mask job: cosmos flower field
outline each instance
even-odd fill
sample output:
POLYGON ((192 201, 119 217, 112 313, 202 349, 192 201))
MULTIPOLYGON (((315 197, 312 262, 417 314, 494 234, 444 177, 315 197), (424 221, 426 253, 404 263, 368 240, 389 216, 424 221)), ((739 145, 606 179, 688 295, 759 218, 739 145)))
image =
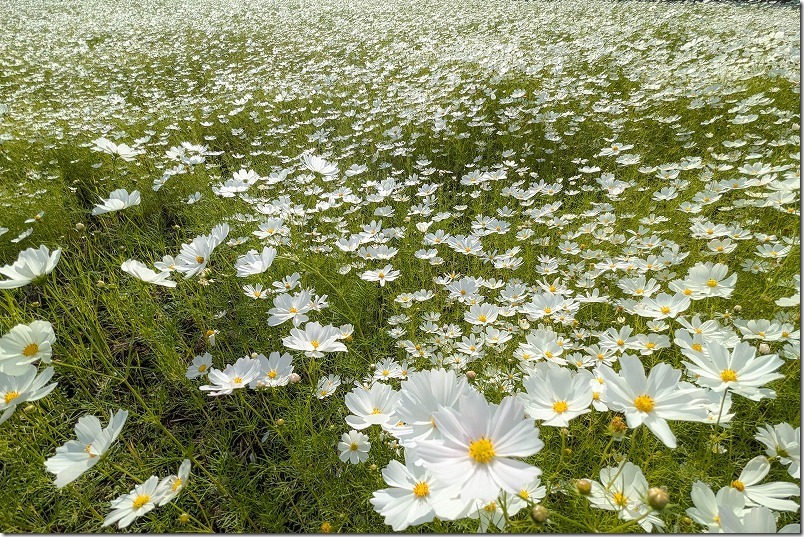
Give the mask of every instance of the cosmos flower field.
POLYGON ((1 532, 674 532, 800 532, 800 7, 768 3, 337 0, 146 0, 128 5, 107 0, 6 1, 0 52, 0 516, 1 532))

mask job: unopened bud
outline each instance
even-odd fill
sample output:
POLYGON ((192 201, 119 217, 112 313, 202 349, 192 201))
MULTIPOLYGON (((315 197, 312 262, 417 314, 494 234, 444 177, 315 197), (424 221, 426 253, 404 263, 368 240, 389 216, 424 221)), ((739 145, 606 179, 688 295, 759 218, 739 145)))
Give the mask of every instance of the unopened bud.
POLYGON ((530 328, 530 323, 525 319, 520 319, 518 323, 520 328, 524 330, 526 330, 530 328))
POLYGON ((277 426, 281 426, 285 424, 285 420, 281 418, 277 419, 276 422, 275 422, 277 426))
POLYGON ((669 502, 669 497, 665 488, 653 487, 648 490, 647 497, 647 502, 649 506, 658 511, 662 510, 669 502))
POLYGON ((332 525, 328 522, 326 521, 322 523, 320 527, 320 531, 323 533, 330 533, 332 530, 332 525))
POLYGON ((770 354, 771 350, 769 345, 766 343, 761 343, 759 346, 759 350, 760 354, 765 355, 770 354))
POLYGON ((474 380, 476 377, 476 372, 472 370, 470 370, 466 372, 466 377, 470 380, 474 380))
POLYGON ((301 378, 301 377, 299 374, 295 373, 291 373, 290 378, 289 376, 289 381, 294 384, 300 382, 301 378))
POLYGON ((85 230, 85 226, 83 223, 79 222, 75 224, 75 228, 77 231, 81 231, 85 230))
POLYGON ((578 493, 585 496, 591 493, 592 486, 591 482, 587 479, 578 479, 575 484, 578 493))
POLYGON ((548 520, 549 512, 547 508, 542 505, 538 505, 532 508, 531 517, 534 522, 539 523, 544 523, 548 520))
POLYGON ((179 515, 178 520, 181 524, 185 524, 189 522, 190 518, 189 514, 185 512, 184 512, 179 515))
POLYGON ((256 359, 258 355, 258 353, 256 352, 253 352, 249 354, 252 359, 256 359))
POLYGON ((98 280, 96 284, 97 287, 100 288, 104 288, 106 287, 106 283, 102 280, 98 280))
POLYGON ((742 311, 742 307, 738 304, 733 307, 733 311, 736 313, 740 313, 742 311))
POLYGON ((370 470, 375 471, 379 468, 378 467, 376 464, 372 464, 369 466, 370 470))
POLYGON ((28 414, 32 413, 36 411, 37 407, 32 404, 28 404, 28 405, 24 407, 23 411, 28 414))

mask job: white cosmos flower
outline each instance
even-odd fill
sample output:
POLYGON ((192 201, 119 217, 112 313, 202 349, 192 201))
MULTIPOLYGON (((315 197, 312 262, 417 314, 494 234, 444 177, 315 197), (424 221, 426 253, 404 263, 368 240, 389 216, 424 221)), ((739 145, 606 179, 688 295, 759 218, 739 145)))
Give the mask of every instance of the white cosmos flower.
MULTIPOLYGON (((740 517, 736 514, 727 508, 721 507, 719 511, 720 528, 723 532, 731 534, 740 533, 744 533, 757 535, 764 534, 777 533, 776 529, 776 519, 772 511, 763 506, 760 506, 749 509, 740 517)), ((800 524, 799 523, 789 524, 780 529, 778 533, 782 533, 801 534, 800 524)))
POLYGON ((24 365, 19 373, 13 376, 0 372, 0 409, 3 413, 0 417, 0 424, 9 419, 19 404, 38 400, 46 396, 56 387, 57 383, 46 385, 53 375, 54 367, 45 368, 37 377, 37 367, 30 365, 24 365))
POLYGON ((523 387, 527 390, 518 394, 519 399, 523 402, 527 415, 536 420, 542 420, 542 425, 566 427, 571 419, 589 412, 593 397, 589 382, 594 379, 592 373, 587 370, 578 370, 574 375, 567 367, 549 366, 541 369, 542 374, 529 375, 523 381, 523 387))
POLYGON ((105 138, 101 137, 93 141, 94 145, 92 148, 93 150, 120 157, 123 161, 133 161, 139 155, 143 153, 143 151, 134 149, 126 144, 116 144, 105 138))
POLYGON ((136 190, 130 193, 123 189, 117 189, 110 193, 109 198, 103 199, 100 204, 96 204, 91 213, 94 216, 122 210, 132 206, 139 205, 141 201, 140 191, 136 190))
POLYGON ((388 281, 392 281, 396 279, 400 276, 401 272, 393 269, 392 265, 389 264, 381 269, 375 270, 367 270, 362 273, 360 278, 366 281, 380 282, 379 283, 382 288, 388 281))
POLYGON ((800 479, 800 426, 795 429, 788 423, 782 423, 772 426, 768 424, 758 429, 755 439, 767 447, 766 454, 770 457, 778 457, 782 465, 788 465, 788 473, 796 479, 800 479))
POLYGON ((697 376, 696 383, 718 392, 728 389, 746 398, 757 401, 765 397, 775 397, 775 391, 761 387, 766 383, 784 377, 776 372, 784 363, 777 355, 756 355, 756 349, 746 342, 739 342, 732 351, 720 343, 715 341, 705 343, 707 355, 694 353, 686 349, 681 350, 692 362, 684 362, 690 372, 697 376))
POLYGON ((19 253, 17 260, 11 265, 6 265, 0 268, 0 274, 8 279, 0 281, 0 289, 9 289, 21 287, 30 283, 40 277, 48 274, 52 272, 59 260, 62 252, 61 248, 54 250, 52 254, 46 246, 42 245, 37 249, 29 248, 19 253))
POLYGON ((9 375, 18 375, 27 370, 26 365, 40 360, 44 363, 51 363, 52 347, 56 339, 51 323, 43 320, 36 320, 28 325, 20 324, 14 327, 0 339, 0 371, 9 375))
POLYGON ((338 170, 336 164, 331 163, 320 157, 310 154, 302 154, 300 157, 301 163, 310 171, 326 176, 330 176, 336 174, 338 170))
POLYGON ((303 290, 298 293, 293 295, 283 293, 274 298, 274 307, 267 312, 269 316, 268 321, 269 326, 277 326, 291 319, 295 328, 302 324, 310 319, 306 314, 311 309, 312 297, 308 291, 303 290))
POLYGON ((356 430, 352 430, 342 435, 341 440, 338 444, 338 448, 340 452, 339 457, 343 462, 349 462, 353 464, 361 463, 367 460, 370 447, 370 443, 366 435, 356 430))
POLYGON ((720 509, 728 509, 739 517, 744 512, 745 502, 745 497, 732 487, 724 487, 720 489, 716 496, 707 485, 700 481, 696 481, 692 486, 690 494, 694 507, 686 508, 686 514, 696 522, 707 526, 710 532, 722 532, 720 525, 721 520, 720 509))
POLYGON ((87 470, 96 464, 109 448, 120 433, 128 416, 128 411, 120 410, 110 416, 109 424, 104 430, 101 426, 100 420, 94 416, 84 416, 78 420, 75 429, 77 440, 71 440, 56 449, 56 454, 45 461, 45 466, 48 471, 56 475, 55 484, 58 488, 62 488, 79 477, 87 470))
POLYGON ((203 235, 196 237, 190 244, 183 244, 180 252, 175 261, 176 265, 174 270, 184 273, 186 279, 198 274, 206 268, 209 258, 216 247, 225 239, 229 232, 229 228, 228 224, 222 224, 214 227, 209 235, 203 235))
POLYGON ((275 351, 270 353, 268 358, 261 354, 256 357, 260 364, 260 373, 258 377, 250 383, 250 388, 286 386, 290 380, 290 377, 293 372, 292 355, 275 351))
POLYGON ((156 507, 162 499, 159 480, 158 476, 151 476, 143 483, 137 486, 130 492, 122 495, 110 503, 111 510, 104 520, 102 528, 117 522, 120 529, 124 528, 128 526, 137 518, 147 513, 156 507))
POLYGON ((247 357, 241 357, 233 364, 229 364, 222 370, 211 368, 208 374, 208 380, 213 384, 200 386, 199 389, 203 391, 209 391, 211 396, 218 396, 231 394, 234 389, 245 388, 260 375, 260 361, 247 357))
POLYGON ((393 390, 391 386, 377 381, 368 390, 361 387, 356 387, 345 396, 345 405, 353 413, 345 418, 346 423, 351 427, 357 430, 361 430, 372 425, 379 425, 384 426, 390 419, 399 399, 399 394, 393 390))
POLYGON ((167 271, 158 273, 148 268, 145 264, 133 259, 129 259, 121 264, 121 270, 144 282, 171 288, 176 287, 176 282, 170 279, 170 272, 167 271))
POLYGON ((459 500, 460 489, 456 486, 444 483, 437 479, 431 471, 414 463, 416 456, 414 451, 405 449, 405 465, 393 459, 382 472, 384 481, 389 487, 374 492, 370 501, 376 512, 383 516, 386 524, 391 526, 394 531, 402 531, 408 527, 432 521, 436 517, 445 520, 455 520, 466 515, 472 503, 459 500))
POLYGON ((433 415, 436 426, 444 437, 440 440, 425 440, 416 443, 415 448, 423 466, 431 470, 438 479, 461 488, 461 500, 494 500, 499 494, 501 489, 514 494, 541 474, 540 469, 509 457, 524 457, 535 454, 543 448, 544 444, 539 438, 539 431, 530 419, 525 417, 523 404, 512 397, 505 397, 499 405, 488 403, 481 394, 472 392, 462 396, 459 402, 459 410, 443 407, 433 415))
POLYGON ((400 384, 400 398, 390 423, 404 422, 403 426, 394 426, 390 432, 404 444, 429 439, 439 439, 444 438, 435 425, 434 414, 442 407, 457 409, 460 397, 472 390, 464 375, 459 376, 452 370, 436 369, 413 372, 400 384))
POLYGON ((619 361, 621 368, 619 374, 614 372, 610 367, 603 365, 598 369, 606 385, 604 401, 611 409, 625 413, 628 426, 632 429, 644 424, 669 448, 676 448, 676 439, 667 423, 666 419, 693 421, 699 421, 708 417, 701 394, 694 390, 680 388, 679 383, 681 372, 664 363, 660 363, 653 367, 647 377, 639 358, 623 354, 619 361))
POLYGON ((346 352, 347 348, 340 340, 341 332, 335 327, 331 325, 323 326, 316 322, 308 322, 302 329, 296 328, 291 329, 290 335, 282 340, 284 345, 291 349, 303 351, 306 356, 319 358, 324 356, 324 352, 346 352))
POLYGON ((770 464, 765 456, 760 455, 748 462, 737 479, 731 482, 730 486, 743 494, 746 500, 746 506, 752 506, 761 505, 779 511, 798 511, 799 505, 788 498, 795 496, 800 496, 799 486, 793 483, 785 482, 776 482, 759 484, 767 475, 770 470, 770 464))
POLYGON ((271 266, 277 254, 277 250, 272 247, 264 247, 260 254, 255 250, 249 250, 245 255, 238 257, 234 265, 237 272, 237 277, 244 277, 263 273, 271 266))
POLYGON ((189 476, 191 468, 191 461, 188 459, 184 459, 179 469, 177 474, 168 476, 160 481, 157 491, 157 496, 161 497, 157 504, 159 506, 165 505, 176 497, 186 486, 189 476))

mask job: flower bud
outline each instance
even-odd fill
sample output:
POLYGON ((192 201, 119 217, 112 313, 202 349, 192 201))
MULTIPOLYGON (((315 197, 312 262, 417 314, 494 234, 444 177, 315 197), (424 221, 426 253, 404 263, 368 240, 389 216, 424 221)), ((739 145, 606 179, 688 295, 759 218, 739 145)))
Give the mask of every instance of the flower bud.
POLYGON ((106 283, 102 280, 98 280, 96 284, 97 287, 101 289, 106 287, 106 283))
POLYGON ((580 479, 575 482, 576 488, 579 494, 585 496, 591 493, 592 486, 591 482, 587 479, 580 479))
POLYGON ((649 506, 658 511, 662 510, 669 502, 669 497, 665 488, 653 487, 648 490, 647 497, 647 502, 649 506))
POLYGON ((329 522, 325 521, 321 524, 320 529, 321 533, 330 533, 332 530, 332 526, 329 522))
POLYGON ((184 524, 188 523, 190 519, 189 513, 184 512, 179 515, 178 519, 179 523, 184 524))
POLYGON ((37 407, 32 404, 28 404, 28 405, 24 407, 23 412, 30 414, 31 413, 35 412, 37 409, 37 407))
POLYGON ((531 517, 534 522, 539 523, 544 523, 548 520, 549 512, 547 508, 542 505, 537 505, 533 507, 531 513, 531 517))
POLYGON ((474 380, 476 377, 476 372, 472 370, 470 370, 466 372, 466 375, 467 379, 472 380, 474 380))
POLYGON ((740 313, 742 311, 742 307, 738 304, 733 307, 733 311, 736 313, 740 313))
POLYGON ((83 223, 79 222, 75 224, 75 227, 76 231, 83 231, 85 230, 85 226, 83 223))
POLYGON ((296 383, 300 382, 301 378, 302 377, 298 374, 296 373, 291 373, 291 374, 289 378, 290 382, 295 384, 296 383))
POLYGON ((525 319, 520 319, 518 322, 519 327, 524 330, 526 330, 530 328, 530 323, 525 319))
POLYGON ((277 426, 281 426, 285 424, 285 420, 281 418, 277 419, 276 422, 275 422, 277 426))
POLYGON ((759 350, 760 354, 765 355, 770 354, 771 350, 769 345, 766 343, 761 343, 759 346, 759 350))

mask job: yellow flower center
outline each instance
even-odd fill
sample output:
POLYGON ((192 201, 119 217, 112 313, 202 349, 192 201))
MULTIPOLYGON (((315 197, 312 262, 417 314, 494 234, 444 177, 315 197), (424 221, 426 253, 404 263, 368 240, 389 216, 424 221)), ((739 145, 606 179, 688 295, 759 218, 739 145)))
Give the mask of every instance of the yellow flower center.
POLYGON ((628 500, 623 493, 619 492, 618 492, 613 495, 613 498, 614 504, 620 507, 626 507, 628 502, 628 500))
POLYGON ((290 313, 298 313, 298 312, 297 308, 293 307, 292 307, 287 311, 290 313))
POLYGON ((413 489, 413 493, 417 498, 421 498, 426 497, 429 493, 429 485, 425 482, 420 482, 415 485, 413 489))
POLYGON ((485 511, 490 513, 496 511, 497 507, 497 503, 493 501, 483 507, 485 511))
POLYGON ((734 488, 741 492, 745 490, 745 486, 743 482, 738 480, 733 480, 730 485, 734 488))
POLYGON ((691 345, 691 347, 692 349, 698 352, 702 352, 702 345, 698 343, 695 343, 691 345))
POLYGON ((545 356, 549 359, 553 358, 553 353, 549 351, 545 351, 545 356))
POLYGON ((518 496, 524 500, 527 500, 529 497, 529 492, 525 489, 521 489, 518 494, 518 496))
POLYGON ((353 443, 350 444, 350 449, 351 451, 355 451, 358 450, 358 444, 353 442, 353 443))
POLYGON ((92 446, 93 445, 89 444, 85 446, 84 451, 88 454, 90 458, 93 458, 97 456, 97 455, 91 452, 92 448, 92 446))
POLYGON ((5 394, 4 399, 5 403, 8 404, 15 399, 19 397, 19 392, 15 391, 10 391, 5 394))
POLYGON ((320 346, 320 342, 317 340, 312 340, 310 343, 310 345, 314 348, 312 349, 316 349, 320 346))
POLYGON ((564 401, 558 401, 553 404, 553 409, 556 413, 560 414, 566 412, 568 409, 568 404, 564 401))
POLYGON ((481 437, 481 438, 470 443, 469 448, 469 454, 476 462, 484 464, 490 462, 495 455, 495 452, 491 441, 485 437, 481 437))
POLYGON ((652 342, 647 342, 645 345, 646 348, 648 349, 652 349, 656 347, 656 344, 652 342))
POLYGON ((625 342, 621 339, 618 339, 616 343, 617 343, 618 346, 623 346, 625 342))
POLYGON ((239 384, 243 382, 242 378, 238 376, 239 377, 234 377, 233 380, 234 383, 239 384))
POLYGON ((150 495, 145 494, 147 495, 139 495, 134 499, 133 504, 134 509, 138 509, 142 507, 147 503, 150 501, 150 495))
POLYGON ((380 408, 374 407, 372 411, 373 416, 374 415, 382 413, 381 412, 380 408))
POLYGON ((201 374, 202 373, 207 369, 207 365, 206 364, 202 364, 198 366, 198 370, 201 374))
POLYGON ((721 379, 725 382, 733 382, 737 381, 737 376, 735 371, 731 369, 725 369, 720 373, 721 379))
POLYGON ((654 400, 648 395, 644 394, 639 396, 634 400, 634 404, 638 411, 647 412, 645 413, 652 411, 655 406, 654 400))
POLYGON ((713 279, 709 279, 707 282, 707 285, 712 288, 716 287, 718 283, 717 280, 713 279))
POLYGON ((275 370, 270 370, 268 374, 268 377, 272 379, 276 378, 277 374, 275 370))
POLYGON ((546 314, 550 314, 552 313, 552 309, 550 307, 547 307, 543 309, 546 314))
POLYGON ((30 343, 23 349, 22 353, 24 356, 29 357, 33 356, 37 354, 39 350, 39 347, 37 343, 30 343))
POLYGON ((200 264, 204 263, 205 259, 204 257, 200 256, 196 256, 196 260, 198 264, 200 264))
POLYGON ((177 491, 181 486, 183 482, 181 478, 177 477, 171 486, 172 491, 177 491))
POLYGON ((689 296, 692 294, 692 290, 688 289, 685 289, 683 292, 684 295, 689 296))
POLYGON ((671 312, 671 308, 667 306, 662 306, 660 309, 661 313, 664 314, 668 314, 671 312))

